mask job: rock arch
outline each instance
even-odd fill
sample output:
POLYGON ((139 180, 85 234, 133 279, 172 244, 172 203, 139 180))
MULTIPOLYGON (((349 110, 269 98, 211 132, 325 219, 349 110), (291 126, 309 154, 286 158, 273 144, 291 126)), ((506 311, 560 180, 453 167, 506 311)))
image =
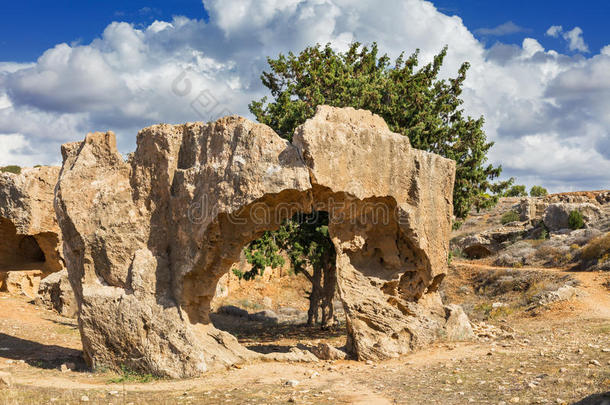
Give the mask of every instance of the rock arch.
POLYGON ((126 162, 117 151, 113 133, 89 133, 84 141, 62 146, 64 160, 56 194, 56 211, 65 239, 64 255, 79 307, 79 322, 85 355, 91 365, 125 366, 172 377, 185 377, 255 357, 230 335, 214 328, 209 321, 210 304, 219 278, 236 262, 244 245, 298 211, 321 210, 330 212, 329 231, 337 252, 338 290, 347 316, 349 353, 358 360, 393 357, 420 347, 446 332, 448 316, 453 310, 442 306, 437 289, 447 270, 448 239, 452 214, 451 199, 455 169, 453 162, 436 155, 412 149, 407 138, 391 132, 381 118, 366 111, 323 107, 296 131, 292 145, 267 127, 233 115, 208 124, 158 125, 139 131, 137 149, 126 162))

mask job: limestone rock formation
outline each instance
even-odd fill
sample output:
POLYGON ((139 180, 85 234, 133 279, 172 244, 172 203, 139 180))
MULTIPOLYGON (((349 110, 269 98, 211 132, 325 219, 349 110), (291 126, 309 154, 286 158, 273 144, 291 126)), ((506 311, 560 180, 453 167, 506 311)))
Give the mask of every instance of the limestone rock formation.
POLYGON ((54 310, 58 313, 63 316, 72 318, 76 316, 77 307, 73 292, 68 277, 67 269, 54 273, 41 280, 37 293, 37 301, 42 305, 54 310))
POLYGON ((447 317, 446 333, 449 340, 460 341, 473 339, 475 337, 472 326, 467 316, 461 306, 453 304, 445 306, 447 317))
POLYGON ((53 207, 54 191, 60 168, 56 167, 24 168, 20 174, 0 173, 0 241, 0 281, 0 288, 9 289, 13 292, 22 292, 35 297, 41 277, 64 268, 61 250, 61 236, 53 207))
POLYGON ((30 298, 35 298, 42 278, 45 274, 40 270, 0 270, 0 291, 5 291, 17 295, 22 294, 30 298))
POLYGON ((562 202, 549 204, 546 208, 542 219, 546 227, 551 231, 556 231, 569 228, 569 215, 571 211, 578 211, 583 217, 584 224, 590 227, 590 224, 598 221, 603 214, 601 208, 595 204, 587 203, 564 203, 562 202))
POLYGON ((509 225, 495 228, 478 233, 476 233, 459 238, 454 242, 456 247, 460 249, 469 258, 478 259, 492 255, 507 247, 526 232, 527 228, 527 223, 516 222, 509 225))
POLYGON ((126 162, 117 151, 113 133, 89 133, 83 141, 62 146, 64 162, 57 187, 55 208, 64 236, 65 259, 79 308, 79 324, 86 358, 91 365, 125 366, 171 377, 185 377, 259 356, 241 346, 234 337, 213 327, 209 314, 218 281, 238 261, 243 247, 267 230, 273 230, 296 212, 329 211, 329 232, 337 252, 338 291, 347 315, 348 353, 356 359, 382 359, 408 352, 446 334, 450 313, 443 307, 437 290, 447 270, 448 239, 451 227, 455 162, 433 154, 412 149, 407 138, 391 132, 381 118, 363 110, 319 107, 315 116, 296 130, 293 145, 267 127, 236 116, 220 118, 217 122, 153 126, 138 132, 137 149, 126 162))
POLYGON ((311 348, 310 351, 318 358, 322 360, 343 360, 347 358, 347 353, 344 351, 328 344, 329 343, 319 343, 318 345, 311 348))

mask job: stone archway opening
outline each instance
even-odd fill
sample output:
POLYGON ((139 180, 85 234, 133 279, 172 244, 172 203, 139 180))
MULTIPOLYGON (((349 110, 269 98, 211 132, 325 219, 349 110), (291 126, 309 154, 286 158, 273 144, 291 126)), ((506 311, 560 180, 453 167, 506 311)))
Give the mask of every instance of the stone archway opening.
MULTIPOLYGON (((205 232, 206 238, 199 243, 196 258, 187 262, 196 264, 184 275, 181 293, 182 307, 194 329, 203 335, 211 333, 209 327, 215 328, 212 302, 221 278, 230 272, 234 264, 239 261, 243 247, 261 236, 264 232, 277 230, 285 220, 299 214, 319 211, 328 212, 328 232, 336 253, 336 276, 337 296, 346 315, 343 352, 354 358, 361 359, 394 357, 398 353, 406 353, 431 341, 434 337, 430 331, 443 329, 446 316, 437 291, 445 273, 435 274, 424 250, 416 244, 416 237, 409 233, 410 227, 409 220, 401 216, 403 212, 392 197, 370 197, 361 199, 347 193, 337 193, 325 187, 314 185, 312 189, 302 192, 291 190, 269 195, 246 206, 232 215, 220 215, 210 222, 205 232)), ((238 327, 228 331, 239 338, 240 331, 238 327)))
POLYGON ((266 232, 259 238, 247 243, 241 253, 239 262, 234 264, 229 272, 220 278, 211 306, 210 320, 216 328, 231 333, 247 348, 263 354, 274 352, 288 352, 293 346, 302 347, 314 340, 326 342, 338 347, 345 346, 346 329, 344 310, 337 290, 336 267, 336 252, 328 231, 330 214, 326 211, 314 210, 310 213, 300 212, 287 220, 275 231, 266 232))

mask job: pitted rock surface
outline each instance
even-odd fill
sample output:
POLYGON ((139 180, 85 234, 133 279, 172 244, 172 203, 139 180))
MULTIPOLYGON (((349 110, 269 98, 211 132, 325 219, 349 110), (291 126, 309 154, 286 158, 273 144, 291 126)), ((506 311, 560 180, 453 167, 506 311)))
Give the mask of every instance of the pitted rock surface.
POLYGON ((23 168, 20 174, 0 173, 0 290, 6 290, 13 293, 22 293, 35 298, 41 277, 62 270, 64 266, 61 249, 61 233, 53 210, 54 191, 60 168, 44 166, 33 168, 23 168))
POLYGON ((56 193, 56 212, 64 235, 66 263, 79 308, 79 324, 86 358, 92 366, 128 367, 171 377, 185 377, 261 356, 242 347, 232 335, 216 329, 210 322, 210 304, 220 278, 239 260, 242 247, 298 212, 329 211, 329 232, 337 252, 338 291, 346 313, 349 355, 360 360, 394 357, 425 345, 439 336, 451 336, 457 322, 446 322, 452 312, 443 307, 437 289, 447 270, 448 241, 451 225, 455 162, 411 147, 407 138, 391 132, 381 118, 367 111, 321 106, 315 116, 296 130, 292 145, 266 126, 232 115, 207 124, 157 125, 139 131, 136 150, 126 162, 117 151, 113 133, 89 133, 84 141, 62 146, 64 161, 56 193))

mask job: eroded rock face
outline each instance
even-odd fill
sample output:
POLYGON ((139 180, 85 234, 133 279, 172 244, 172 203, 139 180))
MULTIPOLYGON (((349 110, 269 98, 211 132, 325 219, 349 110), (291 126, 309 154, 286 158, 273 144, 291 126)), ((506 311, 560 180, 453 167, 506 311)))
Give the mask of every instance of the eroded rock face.
POLYGON ((471 235, 467 235, 455 241, 455 246, 462 250, 466 257, 474 259, 478 259, 490 256, 497 253, 513 243, 528 230, 527 223, 515 222, 506 226, 502 226, 471 235))
POLYGON ((569 228, 569 216, 571 211, 577 211, 582 215, 584 224, 587 225, 597 222, 601 216, 602 218, 603 212, 599 206, 589 203, 553 203, 547 206, 542 219, 546 227, 551 231, 556 231, 569 228))
POLYGON ((239 345, 234 337, 213 327, 208 316, 219 279, 238 261, 243 247, 266 231, 276 229, 284 220, 301 211, 321 210, 330 212, 330 234, 336 249, 339 293, 347 315, 349 355, 359 359, 377 359, 398 356, 446 334, 450 312, 443 307, 437 289, 447 270, 448 240, 452 214, 451 200, 455 169, 453 161, 411 148, 407 138, 392 133, 382 119, 366 111, 320 107, 315 116, 297 129, 292 145, 267 127, 239 117, 226 117, 208 124, 158 125, 139 132, 137 149, 126 163, 117 151, 113 133, 90 133, 83 142, 63 145, 64 162, 57 189, 56 211, 64 236, 67 267, 80 310, 79 321, 84 351, 91 365, 125 366, 172 377, 185 377, 259 356, 239 345))
POLYGON ((8 289, 13 292, 22 292, 32 297, 36 295, 40 278, 48 274, 61 270, 64 266, 61 250, 61 235, 53 207, 54 190, 60 168, 56 167, 24 168, 20 174, 0 173, 0 274, 0 279, 5 279, 4 283, 0 282, 0 288, 8 289), (21 284, 25 289, 19 291, 21 284))
POLYGON ((37 293, 37 302, 42 305, 50 309, 54 310, 58 313, 63 316, 72 318, 76 316, 77 311, 77 307, 73 292, 68 278, 67 269, 53 273, 40 281, 37 293))

